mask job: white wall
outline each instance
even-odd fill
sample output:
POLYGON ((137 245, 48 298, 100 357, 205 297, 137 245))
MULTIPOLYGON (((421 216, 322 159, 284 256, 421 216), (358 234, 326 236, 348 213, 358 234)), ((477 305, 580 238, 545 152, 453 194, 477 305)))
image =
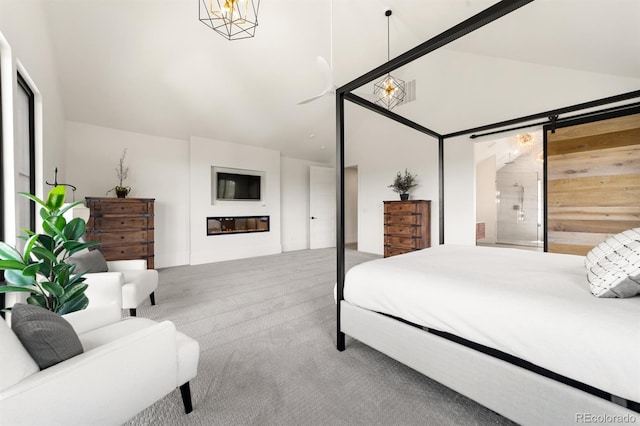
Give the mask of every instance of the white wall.
POLYGON ((130 132, 67 121, 66 131, 68 164, 67 181, 77 186, 76 200, 80 200, 87 196, 114 196, 108 190, 117 184, 115 169, 123 149, 127 148, 126 164, 130 169, 126 184, 132 187, 131 197, 147 197, 156 199, 155 235, 156 267, 160 268, 179 265, 214 261, 280 252, 280 232, 284 251, 309 249, 309 167, 313 165, 327 165, 304 160, 281 157, 279 152, 237 144, 194 137, 191 142, 130 132), (220 202, 211 206, 210 169, 211 165, 268 171, 265 203, 243 202, 220 202), (206 236, 205 217, 227 215, 271 215, 271 232, 267 234, 215 236, 206 236), (190 145, 196 146, 196 153, 190 156, 190 145), (198 212, 189 213, 193 206, 198 212), (202 177, 190 179, 195 174, 202 177), (189 253, 195 249, 193 258, 189 253))
POLYGON ((411 198, 431 200, 432 216, 431 239, 432 245, 438 243, 438 144, 437 140, 347 102, 345 112, 346 120, 345 167, 358 165, 358 250, 383 255, 383 200, 396 200, 400 197, 388 187, 392 182, 397 172, 407 169, 417 175, 418 186, 411 191, 411 198))
POLYGON ((105 193, 119 183, 115 171, 124 149, 128 149, 124 165, 129 167, 128 179, 123 183, 132 188, 128 197, 155 198, 155 262, 156 268, 187 264, 189 260, 189 146, 187 141, 153 136, 68 121, 66 125, 66 139, 67 175, 66 182, 77 186, 76 200, 83 200, 85 196, 97 197, 114 196, 113 192, 105 193))
POLYGON ((191 223, 190 240, 190 264, 197 264, 272 254, 281 253, 280 158, 280 152, 256 147, 197 137, 192 137, 190 141, 190 219, 191 223), (263 185, 263 201, 216 201, 212 205, 211 194, 211 166, 255 170, 265 172, 266 185, 263 185), (213 216, 249 216, 252 215, 270 215, 270 232, 207 236, 206 225, 206 218, 213 216))
POLYGON ((43 184, 46 179, 52 180, 54 167, 60 167, 59 177, 64 178, 65 159, 64 154, 64 110, 60 94, 55 62, 52 56, 52 48, 42 4, 36 1, 3 0, 0 4, 0 39, 4 39, 0 44, 2 60, 3 120, 5 125, 3 128, 4 146, 5 197, 2 201, 8 211, 5 220, 6 241, 15 243, 14 227, 15 189, 13 175, 13 149, 6 141, 13 141, 13 126, 7 122, 14 120, 10 103, 17 89, 15 75, 19 62, 35 85, 39 95, 36 100, 36 109, 44 113, 36 117, 36 195, 41 197, 48 192, 48 187, 43 184))
POLYGON ((467 137, 445 139, 444 146, 444 239, 445 244, 452 244, 475 245, 475 222, 476 218, 475 205, 475 158, 472 140, 467 137))
POLYGON ((330 165, 299 159, 281 157, 281 219, 282 241, 282 251, 289 251, 309 249, 309 233, 310 227, 309 220, 310 216, 309 207, 309 167, 314 166, 328 166, 330 165))

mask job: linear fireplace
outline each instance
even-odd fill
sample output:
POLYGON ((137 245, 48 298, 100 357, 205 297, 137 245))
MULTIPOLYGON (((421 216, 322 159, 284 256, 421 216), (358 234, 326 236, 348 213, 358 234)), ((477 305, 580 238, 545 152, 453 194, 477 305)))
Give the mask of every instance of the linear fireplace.
POLYGON ((241 233, 268 232, 270 229, 270 223, 269 216, 226 216, 224 217, 207 217, 207 235, 221 235, 241 233))

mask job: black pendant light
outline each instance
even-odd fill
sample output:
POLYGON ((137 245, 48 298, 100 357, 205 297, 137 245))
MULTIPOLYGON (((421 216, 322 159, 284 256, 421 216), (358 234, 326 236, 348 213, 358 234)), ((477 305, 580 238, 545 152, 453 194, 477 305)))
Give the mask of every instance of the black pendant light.
POLYGON ((260 0, 199 0, 199 20, 209 27, 229 40, 234 40, 248 38, 252 38, 255 34, 255 30, 258 25, 258 11, 260 0))
MULTIPOLYGON (((404 100, 406 92, 405 87, 405 82, 392 76, 391 74, 387 74, 383 79, 374 84, 374 93, 377 97, 375 103, 385 107, 389 110, 402 103, 404 100)), ((386 10, 385 15, 387 18, 387 34, 388 48, 387 50, 388 62, 390 58, 389 25, 389 18, 392 14, 392 10, 386 10)))

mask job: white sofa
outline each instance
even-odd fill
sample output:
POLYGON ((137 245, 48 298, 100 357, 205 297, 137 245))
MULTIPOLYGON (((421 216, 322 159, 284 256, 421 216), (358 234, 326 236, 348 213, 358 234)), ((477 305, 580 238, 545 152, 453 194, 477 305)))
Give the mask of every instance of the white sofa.
POLYGON ((85 352, 41 371, 4 320, 0 322, 0 349, 2 361, 0 372, 0 425, 113 425, 120 424, 179 387, 187 414, 192 409, 189 381, 196 377, 199 357, 199 343, 176 330, 174 324, 168 321, 156 322, 148 319, 132 317, 121 319, 120 291, 113 284, 100 288, 101 294, 90 291, 94 304, 87 309, 64 316, 78 334, 85 352), (111 298, 111 303, 100 304, 111 298))
MULTIPOLYGON (((151 269, 147 269, 147 265, 146 260, 140 259, 128 260, 107 261, 108 272, 88 273, 84 275, 86 282, 90 287, 103 286, 107 283, 113 281, 119 282, 122 289, 122 309, 128 309, 131 316, 136 316, 136 308, 149 296, 152 305, 155 305, 155 291, 158 286, 158 271, 151 269)), ((89 297, 91 305, 91 297, 89 297)))

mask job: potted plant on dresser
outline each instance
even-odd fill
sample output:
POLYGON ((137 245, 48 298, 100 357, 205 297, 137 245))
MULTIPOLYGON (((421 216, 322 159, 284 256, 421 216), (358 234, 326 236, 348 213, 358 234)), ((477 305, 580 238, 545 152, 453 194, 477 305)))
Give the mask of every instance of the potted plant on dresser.
POLYGON ((116 186, 107 191, 107 195, 108 194, 113 191, 116 194, 117 198, 124 198, 128 195, 132 188, 124 185, 124 181, 126 180, 128 176, 129 168, 124 166, 124 161, 127 153, 127 149, 125 148, 119 161, 118 167, 115 170, 120 184, 116 186))
POLYGON ((409 192, 413 187, 417 186, 416 175, 414 175, 406 169, 403 173, 399 171, 394 179, 393 183, 387 187, 400 194, 400 200, 409 200, 409 192))

